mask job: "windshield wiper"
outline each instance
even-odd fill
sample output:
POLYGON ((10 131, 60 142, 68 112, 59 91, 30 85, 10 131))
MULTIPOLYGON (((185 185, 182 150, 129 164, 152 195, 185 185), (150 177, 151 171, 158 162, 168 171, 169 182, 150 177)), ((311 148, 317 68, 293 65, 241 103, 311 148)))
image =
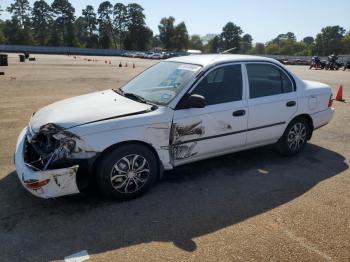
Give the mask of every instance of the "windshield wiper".
POLYGON ((121 89, 115 89, 117 90, 112 89, 116 92, 121 95, 130 99, 135 100, 139 102, 147 104, 152 105, 152 110, 154 110, 158 108, 158 105, 150 102, 151 101, 148 101, 142 97, 136 94, 132 93, 125 92, 121 89))
POLYGON ((139 102, 147 104, 148 102, 142 97, 133 93, 124 93, 123 91, 123 95, 128 98, 135 100, 139 102))

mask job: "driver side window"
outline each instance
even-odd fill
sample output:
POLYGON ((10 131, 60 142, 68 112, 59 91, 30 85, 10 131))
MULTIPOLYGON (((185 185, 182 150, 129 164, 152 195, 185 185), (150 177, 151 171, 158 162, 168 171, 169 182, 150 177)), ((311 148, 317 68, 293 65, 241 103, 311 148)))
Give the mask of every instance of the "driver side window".
POLYGON ((204 77, 201 81, 191 93, 201 95, 206 98, 206 105, 211 105, 230 102, 242 100, 242 87, 243 89, 242 78, 241 65, 231 65, 227 66, 221 67, 212 71, 204 77))

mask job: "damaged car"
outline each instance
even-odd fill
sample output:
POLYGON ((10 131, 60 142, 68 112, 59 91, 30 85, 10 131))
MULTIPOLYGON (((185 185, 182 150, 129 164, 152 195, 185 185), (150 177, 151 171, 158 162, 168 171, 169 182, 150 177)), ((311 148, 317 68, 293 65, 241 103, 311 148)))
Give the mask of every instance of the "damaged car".
POLYGON ((172 58, 156 64, 137 76, 120 89, 100 91, 63 100, 44 107, 32 115, 27 127, 21 132, 16 146, 15 161, 18 177, 25 188, 34 195, 44 198, 52 198, 79 193, 91 184, 96 184, 103 194, 119 200, 131 199, 139 196, 149 189, 162 174, 164 170, 170 170, 177 166, 208 158, 269 144, 275 144, 282 154, 291 156, 301 152, 312 135, 313 131, 329 123, 333 115, 331 87, 321 83, 301 80, 287 68, 276 60, 262 57, 223 54, 221 55, 203 55, 172 58))

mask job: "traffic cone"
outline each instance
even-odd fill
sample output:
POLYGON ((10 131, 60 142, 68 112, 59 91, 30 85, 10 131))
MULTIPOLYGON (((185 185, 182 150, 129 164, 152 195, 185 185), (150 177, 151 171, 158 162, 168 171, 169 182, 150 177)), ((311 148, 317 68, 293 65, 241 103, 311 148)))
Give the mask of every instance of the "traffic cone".
POLYGON ((122 63, 120 61, 119 67, 122 67, 122 63))
POLYGON ((111 64, 111 61, 109 61, 109 64, 111 64))
POLYGON ((133 65, 134 70, 136 67, 134 62, 133 65))
POLYGON ((128 65, 129 64, 125 63, 125 67, 128 67, 128 65))
POLYGON ((345 102, 345 100, 343 98, 343 87, 341 84, 339 88, 335 99, 336 101, 345 102))

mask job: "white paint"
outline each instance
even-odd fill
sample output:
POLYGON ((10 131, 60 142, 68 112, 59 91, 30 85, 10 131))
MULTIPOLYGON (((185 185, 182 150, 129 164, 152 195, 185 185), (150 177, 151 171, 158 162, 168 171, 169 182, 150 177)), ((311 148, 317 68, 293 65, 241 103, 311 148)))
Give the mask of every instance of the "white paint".
MULTIPOLYGON (((301 80, 276 60, 262 57, 235 55, 199 55, 173 58, 168 61, 202 65, 204 70, 225 66, 219 63, 242 64, 243 94, 242 101, 232 102, 212 105, 199 109, 191 109, 175 110, 177 103, 192 86, 196 79, 194 76, 189 82, 167 106, 161 106, 152 111, 150 105, 137 102, 119 95, 112 90, 108 90, 75 97, 52 104, 38 111, 32 118, 29 124, 31 135, 39 130, 45 124, 52 123, 63 127, 80 138, 78 146, 86 151, 79 156, 87 158, 92 155, 86 152, 102 152, 109 147, 118 143, 130 141, 138 141, 146 143, 153 147, 165 169, 171 169, 175 166, 207 158, 268 144, 275 143, 282 135, 286 127, 294 117, 303 114, 311 116, 315 129, 328 123, 332 118, 334 109, 327 107, 331 94, 331 88, 325 84, 301 80), (249 99, 249 84, 245 64, 250 62, 271 63, 284 68, 294 78, 296 85, 296 91, 294 92, 253 99, 249 99), (172 133, 172 125, 190 126, 200 121, 203 132, 175 138, 179 142, 189 139, 212 137, 216 138, 197 141, 185 144, 183 148, 175 148, 169 142, 173 140, 172 133), (285 124, 244 132, 240 131, 273 124, 281 122, 285 124), (232 113, 237 110, 246 110, 246 115, 239 117, 233 117, 232 113), (150 110, 144 113, 116 118, 114 117, 146 110, 150 110), (286 107, 287 101, 296 101, 296 107, 286 107), (172 155, 176 152, 186 158, 176 159, 172 155), (236 132, 226 136, 219 135, 236 132), (93 121, 99 121, 88 124, 93 121)), ((55 186, 51 182, 39 192, 31 192, 42 197, 51 197, 79 192, 76 186, 75 171, 73 176, 69 175, 65 177, 64 186, 55 186)), ((23 141, 27 128, 21 134, 18 141, 16 153, 16 167, 20 178, 36 178, 41 174, 30 169, 24 165, 23 156, 23 141)), ((49 170, 48 174, 53 176, 58 172, 72 173, 72 167, 65 170, 49 170)))
POLYGON ((84 251, 81 251, 77 253, 70 255, 64 258, 64 261, 67 262, 82 262, 87 260, 91 258, 90 257, 87 251, 86 250, 82 250, 84 251))
POLYGON ((30 125, 34 132, 38 131, 40 127, 48 123, 54 123, 62 127, 67 128, 71 127, 75 125, 117 116, 133 113, 150 109, 150 105, 139 103, 119 95, 112 90, 105 90, 107 91, 97 92, 70 98, 56 102, 41 109, 31 118, 30 125))

